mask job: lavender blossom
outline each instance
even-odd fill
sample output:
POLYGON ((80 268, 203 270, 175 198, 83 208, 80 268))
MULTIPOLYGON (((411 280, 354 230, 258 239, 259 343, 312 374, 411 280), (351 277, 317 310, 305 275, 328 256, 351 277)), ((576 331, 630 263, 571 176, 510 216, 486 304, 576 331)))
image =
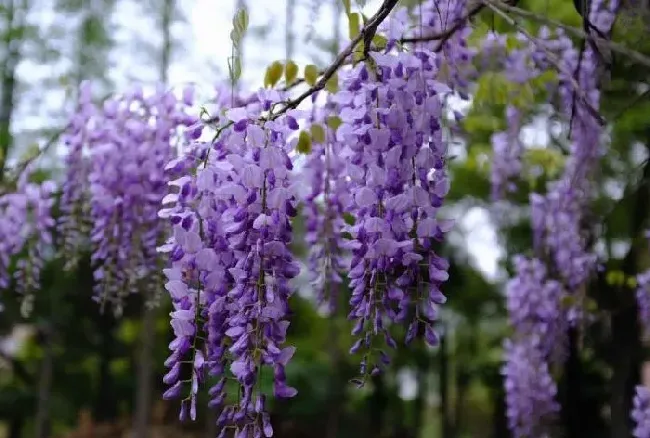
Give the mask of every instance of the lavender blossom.
POLYGON ((650 438, 650 390, 644 386, 637 386, 635 395, 633 401, 633 408, 631 416, 635 424, 635 427, 633 431, 633 436, 636 438, 650 438))
POLYGON ((502 372, 505 378, 505 383, 508 424, 515 438, 542 437, 550 437, 549 432, 560 408, 555 399, 557 392, 557 387, 550 373, 548 365, 542 356, 538 347, 534 342, 526 341, 515 342, 507 341, 505 347, 505 358, 506 362, 502 372))

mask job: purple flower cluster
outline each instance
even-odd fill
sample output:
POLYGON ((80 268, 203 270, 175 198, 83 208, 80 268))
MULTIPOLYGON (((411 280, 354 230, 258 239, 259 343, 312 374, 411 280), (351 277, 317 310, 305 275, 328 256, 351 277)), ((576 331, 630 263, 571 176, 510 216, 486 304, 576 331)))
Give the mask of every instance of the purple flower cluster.
POLYGON ((115 311, 119 313, 125 296, 143 286, 155 291, 160 282, 156 280, 160 267, 156 248, 160 243, 165 224, 158 219, 157 213, 166 189, 167 178, 162 169, 175 153, 174 149, 179 139, 178 127, 194 125, 198 121, 186 111, 193 103, 193 90, 188 87, 180 100, 172 92, 161 88, 146 97, 141 89, 136 88, 126 95, 108 99, 100 109, 91 103, 89 84, 83 84, 80 93, 79 110, 72 120, 65 139, 68 146, 66 181, 63 186, 62 205, 63 216, 60 225, 63 236, 63 246, 69 267, 73 266, 81 245, 89 238, 84 229, 92 224, 89 230, 94 271, 96 299, 113 303, 115 311))
POLYGON ((61 249, 65 259, 65 269, 70 270, 77 266, 80 252, 90 233, 90 225, 88 215, 88 186, 79 182, 88 180, 89 162, 84 153, 87 149, 86 145, 95 139, 93 126, 96 122, 92 121, 97 112, 92 100, 90 82, 84 81, 80 87, 77 108, 62 138, 66 151, 65 163, 66 167, 65 179, 62 185, 60 206, 61 214, 57 226, 61 236, 61 249))
POLYGON ((635 424, 635 427, 633 431, 633 436, 636 438, 650 438, 650 390, 644 386, 637 386, 635 395, 633 399, 633 408, 631 416, 635 424))
MULTIPOLYGON (((577 58, 577 53, 571 40, 559 31, 554 34, 545 27, 541 27, 534 45, 530 43, 527 36, 517 32, 516 40, 519 44, 515 48, 507 49, 508 39, 504 36, 491 33, 484 41, 481 48, 481 61, 485 68, 503 69, 505 78, 511 83, 525 86, 553 66, 549 61, 549 56, 563 56, 565 70, 559 76, 564 77, 566 71, 572 71, 571 66, 577 58)), ((515 182, 522 174, 522 159, 524 147, 520 139, 520 132, 524 125, 525 115, 521 107, 509 103, 506 107, 506 130, 494 133, 491 140, 493 148, 491 172, 492 198, 499 201, 506 195, 517 190, 515 182)), ((570 97, 572 90, 559 86, 563 97, 570 97)), ((549 91, 552 91, 552 85, 548 83, 549 91)))
POLYGON ((556 384, 550 373, 549 367, 540 350, 539 345, 528 340, 515 341, 507 341, 505 347, 505 355, 506 363, 502 370, 505 380, 506 399, 508 424, 515 438, 542 437, 546 436, 560 408, 556 400, 557 390, 556 384))
POLYGON ((544 263, 537 259, 529 259, 518 255, 514 260, 517 275, 507 283, 506 290, 507 308, 511 326, 515 329, 517 337, 525 337, 533 340, 539 346, 541 355, 545 360, 557 358, 562 356, 563 338, 566 332, 566 326, 565 319, 560 317, 562 313, 562 299, 565 293, 561 283, 548 277, 547 271, 544 263))
POLYGON ((516 276, 508 282, 506 289, 507 305, 510 322, 515 331, 512 339, 506 341, 505 350, 505 365, 503 369, 509 425, 514 435, 518 437, 541 436, 541 432, 550 427, 558 408, 555 398, 557 387, 549 372, 549 366, 564 359, 565 352, 566 320, 562 315, 562 299, 565 295, 562 285, 549 277, 544 263, 537 259, 529 259, 518 255, 514 260, 516 276))
POLYGON ((388 322, 409 322, 405 342, 413 340, 422 328, 427 343, 436 345, 438 340, 432 324, 437 318, 438 306, 446 300, 439 287, 447 279, 448 262, 435 253, 434 246, 452 226, 451 222, 439 219, 438 212, 449 189, 449 181, 443 165, 446 151, 441 132, 442 92, 449 89, 437 81, 437 55, 427 51, 418 51, 412 54, 372 54, 377 69, 371 72, 365 65, 356 67, 344 81, 342 89, 334 98, 340 106, 340 116, 343 122, 337 131, 337 140, 343 144, 340 154, 347 162, 346 173, 349 177, 355 223, 345 228, 352 238, 345 246, 353 252, 349 275, 352 292, 350 318, 356 321, 352 334, 360 337, 350 352, 365 351, 360 371, 362 375, 378 373, 388 358, 375 342, 376 336, 383 336, 389 347, 397 346, 387 327, 388 322))
POLYGON ((423 3, 420 18, 421 22, 413 36, 440 34, 447 32, 452 28, 456 29, 451 36, 444 41, 442 45, 436 40, 423 46, 439 51, 441 56, 436 57, 435 61, 439 70, 437 79, 443 81, 464 99, 469 99, 469 80, 475 77, 476 71, 472 61, 477 53, 476 49, 468 46, 468 38, 472 31, 470 23, 466 20, 467 0, 451 0, 443 2, 432 1, 423 3))
MULTIPOLYGON (((354 202, 350 194, 350 184, 346 179, 345 169, 346 163, 340 152, 344 146, 336 140, 335 130, 326 127, 324 142, 314 141, 311 152, 308 157, 303 171, 311 191, 304 197, 304 212, 306 223, 306 241, 309 245, 309 266, 313 284, 319 304, 326 306, 331 314, 337 307, 340 286, 343 281, 344 270, 348 263, 349 253, 344 248, 344 243, 341 236, 345 225, 344 214, 352 211, 354 202)), ((337 105, 331 101, 325 109, 333 112, 337 105)), ((312 118, 313 122, 319 121, 313 113, 312 118)))
POLYGON ((650 334, 650 270, 647 270, 637 275, 636 279, 637 283, 636 297, 639 314, 639 320, 645 332, 650 334))
POLYGON ((199 145, 184 157, 170 161, 167 170, 186 173, 169 183, 179 190, 166 195, 164 203, 168 206, 158 213, 171 221, 175 234, 160 250, 168 253, 173 266, 165 272, 169 280, 166 285, 176 309, 171 316, 176 338, 169 347, 173 351, 166 364, 170 369, 164 380, 171 388, 164 394, 167 399, 180 397, 187 385, 188 392, 182 403, 180 418, 195 417, 196 394, 207 373, 221 378, 210 390, 211 407, 222 408, 218 421, 223 437, 229 428, 236 429, 237 436, 271 436, 273 432, 265 405, 266 396, 259 387, 259 376, 263 366, 271 367, 274 377, 274 396, 284 398, 292 397, 298 392, 286 383, 285 368, 294 353, 294 347, 283 347, 288 326, 289 300, 292 290, 288 281, 298 275, 299 267, 288 248, 292 237, 291 218, 296 215, 296 188, 291 179, 292 161, 289 154, 297 142, 291 135, 299 128, 296 111, 275 120, 261 119, 263 113, 268 119, 274 94, 261 91, 258 100, 246 106, 226 110, 216 141, 207 147, 199 145), (239 387, 239 401, 233 405, 226 404, 227 380, 233 380, 239 387), (181 368, 187 363, 191 371, 187 373, 181 368), (186 174, 193 169, 194 177, 186 174))
MULTIPOLYGON (((533 194, 531 198, 531 215, 537 250, 549 256, 562 282, 575 297, 577 305, 568 309, 570 322, 574 323, 582 318, 581 297, 577 295, 581 287, 595 271, 597 264, 597 257, 588 243, 589 226, 585 226, 584 220, 594 193, 593 176, 602 153, 601 142, 602 128, 591 112, 599 107, 599 86, 596 72, 599 61, 592 45, 588 44, 581 57, 566 44, 561 44, 563 64, 566 68, 561 72, 559 91, 564 103, 567 119, 571 120, 570 152, 565 169, 559 180, 550 184, 546 195, 533 194), (574 75, 581 90, 576 90, 574 86, 565 76, 570 72, 574 75)), ((611 1, 606 8, 603 2, 591 2, 590 18, 599 25, 598 31, 605 35, 609 34, 613 21, 613 13, 617 7, 617 1, 611 1)))
MULTIPOLYGON (((571 120, 570 153, 562 177, 548 185, 546 194, 532 194, 530 199, 534 247, 539 258, 530 260, 519 256, 515 258, 517 276, 509 282, 507 289, 508 311, 515 333, 506 345, 506 363, 504 370, 510 427, 515 436, 541 436, 545 434, 559 408, 555 401, 556 385, 548 370, 551 364, 563 361, 566 330, 570 324, 575 324, 584 317, 581 290, 597 267, 597 258, 590 245, 584 219, 593 197, 592 177, 601 154, 600 139, 602 128, 589 110, 598 107, 599 93, 596 75, 597 60, 592 45, 580 56, 567 37, 558 32, 557 38, 551 38, 547 29, 541 29, 541 42, 529 55, 539 69, 544 69, 551 65, 550 56, 557 56, 561 62, 558 90, 565 116, 571 120), (567 308, 561 305, 563 296, 571 297, 574 304, 567 308), (581 89, 576 91, 575 81, 581 89)), ((505 145, 496 143, 495 154, 496 189, 500 189, 510 176, 513 169, 505 145)), ((612 1, 609 5, 612 9, 603 8, 601 2, 592 2, 590 16, 597 23, 602 34, 608 34, 612 24, 611 13, 617 6, 612 1)))
POLYGON ((506 112, 506 122, 508 126, 507 130, 493 134, 491 138, 493 153, 491 172, 492 198, 495 200, 501 199, 505 193, 515 191, 516 185, 511 181, 515 178, 520 176, 522 172, 522 164, 521 160, 523 151, 522 145, 520 139, 520 130, 522 126, 522 115, 520 110, 512 105, 508 105, 506 112))
POLYGON ((29 181, 33 169, 27 168, 20 177, 15 191, 0 196, 0 289, 7 289, 11 284, 11 276, 9 270, 11 259, 24 251, 25 255, 16 261, 16 268, 13 274, 16 290, 28 298, 37 290, 40 284, 40 276, 48 251, 51 250, 53 228, 55 224, 52 214, 56 186, 51 180, 38 184, 29 181))
MULTIPOLYGON (((648 269, 636 275, 636 280, 637 284, 636 293, 636 299, 638 307, 638 311, 639 321, 646 335, 650 334, 650 269, 648 269)), ((646 238, 650 238, 650 231, 645 231, 646 238)))

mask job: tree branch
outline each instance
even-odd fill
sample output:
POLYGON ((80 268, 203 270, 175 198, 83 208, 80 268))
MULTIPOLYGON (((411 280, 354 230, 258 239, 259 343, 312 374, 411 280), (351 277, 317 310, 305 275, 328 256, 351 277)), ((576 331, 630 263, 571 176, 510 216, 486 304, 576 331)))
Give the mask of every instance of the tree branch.
POLYGON ((444 43, 456 32, 467 23, 467 21, 479 13, 485 6, 483 3, 479 2, 469 8, 468 12, 454 23, 454 25, 438 33, 431 35, 417 37, 403 38, 398 41, 402 44, 406 44, 431 41, 440 41, 440 42, 434 51, 439 51, 444 43))
POLYGON ((650 57, 647 56, 637 51, 630 49, 623 45, 601 37, 589 34, 578 28, 566 25, 560 22, 526 10, 501 2, 498 7, 514 15, 539 22, 539 23, 563 29, 568 33, 576 37, 586 39, 595 42, 616 52, 627 57, 637 64, 650 68, 650 57))
MULTIPOLYGON (((533 44, 537 45, 546 54, 548 62, 554 66, 558 72, 562 72, 561 62, 548 48, 541 44, 515 20, 506 13, 493 0, 483 0, 484 4, 517 30, 529 40, 533 44)), ((575 79, 573 75, 567 74, 570 83, 578 97, 581 99, 585 108, 590 114, 601 126, 606 124, 606 122, 596 109, 590 104, 584 92, 580 87, 579 83, 575 79)))
POLYGON ((34 382, 34 377, 25 367, 20 361, 6 353, 0 350, 0 360, 3 360, 10 364, 12 370, 16 376, 22 380, 25 384, 29 385, 34 382))
POLYGON ((28 168, 31 163, 41 156, 48 152, 53 145, 56 144, 60 137, 70 126, 70 123, 64 127, 59 129, 54 133, 50 136, 43 146, 39 148, 38 152, 17 164, 13 170, 16 178, 24 171, 28 168))
POLYGON ((314 85, 294 99, 287 101, 281 109, 269 118, 273 120, 290 110, 298 107, 300 103, 315 93, 323 89, 328 81, 333 77, 341 66, 345 64, 347 58, 351 55, 358 44, 363 41, 365 42, 364 54, 370 50, 370 45, 366 41, 371 41, 375 34, 379 25, 386 19, 399 0, 384 0, 378 11, 370 18, 368 22, 355 38, 349 44, 336 58, 332 64, 324 71, 322 76, 314 85))

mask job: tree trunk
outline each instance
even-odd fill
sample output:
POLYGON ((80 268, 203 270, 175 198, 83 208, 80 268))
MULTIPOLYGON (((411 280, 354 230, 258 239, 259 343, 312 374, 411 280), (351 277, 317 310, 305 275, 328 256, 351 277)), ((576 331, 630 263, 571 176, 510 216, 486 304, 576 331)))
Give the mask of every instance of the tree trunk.
POLYGON ((217 418, 218 420, 217 412, 213 409, 209 409, 206 414, 205 427, 205 438, 214 438, 218 435, 219 431, 217 427, 217 418))
POLYGON ((610 406, 611 412, 611 438, 631 438, 632 424, 630 416, 635 386, 639 380, 640 353, 641 348, 636 306, 630 306, 630 308, 622 311, 612 317, 612 338, 611 361, 612 369, 610 406))
POLYGON ((569 351, 569 356, 565 364, 563 380, 561 383, 562 399, 562 417, 563 427, 566 438, 580 438, 584 436, 585 418, 582 411, 582 373, 578 345, 578 332, 576 328, 571 328, 568 335, 569 351))
POLYGON ((463 416, 468 389, 470 380, 470 376, 463 364, 457 368, 456 385, 456 396, 454 412, 453 435, 455 437, 463 436, 464 428, 463 429, 464 422, 464 418, 463 416))
POLYGON ((100 343, 97 349, 100 363, 98 377, 99 386, 94 404, 92 417, 97 422, 101 422, 114 420, 117 415, 117 407, 118 403, 114 381, 110 368, 110 364, 115 356, 115 337, 114 333, 116 322, 112 312, 106 311, 99 315, 98 331, 100 338, 100 343))
POLYGON ((20 416, 21 417, 15 417, 10 420, 8 430, 7 438, 22 438, 23 434, 23 430, 25 425, 25 421, 24 417, 20 416))
MULTIPOLYGON (((639 382, 642 349, 638 319, 638 308, 633 291, 625 288, 611 288, 609 293, 618 299, 611 318, 611 343, 610 358, 612 370, 610 401, 611 419, 611 438, 629 438, 633 427, 630 415, 635 386, 639 382)), ((650 161, 644 165, 643 177, 634 198, 633 211, 630 217, 630 235, 633 240, 632 245, 623 262, 623 271, 626 276, 632 276, 636 274, 638 267, 638 250, 634 242, 642 233, 648 214, 647 204, 650 197, 650 161)))
POLYGON ((136 406, 134 418, 135 423, 134 426, 135 435, 139 438, 147 438, 149 433, 150 413, 152 386, 153 362, 153 347, 155 343, 155 336, 156 308, 149 308, 145 303, 143 312, 140 353, 140 359, 138 362, 138 369, 136 389, 136 406))
POLYGON ((451 431, 452 431, 450 419, 450 400, 448 387, 449 373, 449 360, 447 352, 447 335, 444 331, 440 336, 439 357, 439 374, 440 396, 440 407, 441 429, 442 437, 450 437, 451 431))
POLYGON ((3 179, 7 157, 11 150, 12 143, 11 126, 17 89, 16 72, 21 56, 20 52, 25 23, 24 21, 29 5, 27 0, 23 1, 19 8, 17 0, 9 0, 5 14, 5 34, 3 43, 6 54, 0 73, 0 171, 0 183, 3 179))
POLYGON ((421 436, 424 421, 426 396, 428 388, 426 382, 430 366, 430 359, 425 349, 417 352, 415 357, 416 367, 416 375, 417 391, 413 409, 414 413, 413 430, 416 437, 421 436))
POLYGON ((370 406, 370 429, 369 427, 370 435, 374 438, 378 438, 382 437, 385 430, 383 421, 386 415, 386 409, 388 402, 388 396, 387 394, 383 375, 380 374, 371 378, 374 388, 374 390, 369 402, 370 406))
POLYGON ((498 379, 499 385, 494 385, 493 387, 497 388, 496 390, 492 424, 493 428, 492 434, 492 438, 511 438, 511 433, 508 426, 506 407, 506 403, 504 387, 504 380, 502 375, 497 371, 494 376, 498 379))
POLYGON ((166 85, 168 82, 168 76, 172 53, 173 45, 171 34, 171 25, 173 20, 173 16, 175 8, 175 0, 163 0, 161 19, 162 48, 161 52, 160 69, 160 79, 162 83, 166 85))
POLYGON ((294 49, 294 40, 292 30, 293 16, 294 18, 295 0, 286 0, 285 19, 285 60, 289 61, 293 55, 294 49))
POLYGON ((53 350, 54 336, 53 329, 50 324, 45 324, 42 331, 43 358, 41 363, 39 380, 38 385, 38 393, 37 408, 35 424, 35 438, 48 438, 50 435, 50 402, 51 388, 53 369, 53 350))
MULTIPOLYGON (((153 350, 156 338, 155 333, 155 326, 158 307, 149 305, 146 298, 142 310, 142 327, 140 343, 140 357, 138 363, 136 391, 136 400, 134 420, 134 427, 135 435, 139 438, 147 438, 149 434, 153 370, 154 366, 153 359, 153 350)), ((161 83, 167 86, 173 46, 171 34, 171 27, 175 6, 175 0, 163 0, 160 21, 162 40, 162 47, 160 59, 160 69, 159 74, 161 83)), ((149 293, 147 298, 153 298, 153 293, 149 293)))
POLYGON ((340 330, 338 314, 334 314, 328 319, 330 338, 330 346, 329 350, 330 362, 333 367, 331 374, 329 405, 326 438, 336 438, 339 434, 339 424, 341 412, 345 398, 345 381, 343 376, 342 369, 345 363, 342 359, 339 347, 339 339, 338 334, 340 330))

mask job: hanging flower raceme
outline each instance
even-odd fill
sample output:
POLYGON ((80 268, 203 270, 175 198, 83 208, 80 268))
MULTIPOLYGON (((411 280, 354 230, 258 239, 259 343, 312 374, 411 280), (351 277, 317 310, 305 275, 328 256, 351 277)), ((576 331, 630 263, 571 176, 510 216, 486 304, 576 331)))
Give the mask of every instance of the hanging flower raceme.
MULTIPOLYGON (((646 335, 650 334, 650 268, 636 275, 636 281, 637 285, 636 292, 636 298, 638 309, 638 317, 641 326, 646 335)), ((645 231, 646 238, 650 238, 650 231, 645 231)))
MULTIPOLYGON (((507 96, 511 103, 506 106, 505 117, 507 128, 492 135, 491 141, 493 148, 491 171, 492 200, 500 200, 510 193, 516 191, 516 183, 522 174, 523 168, 522 160, 524 153, 524 146, 520 138, 526 115, 522 108, 521 99, 525 88, 530 87, 530 83, 554 67, 548 57, 575 55, 575 50, 572 41, 561 33, 552 34, 546 27, 542 27, 533 45, 526 36, 518 32, 513 40, 493 33, 484 40, 480 52, 481 61, 485 68, 503 72, 504 79, 513 85, 513 91, 507 96), (514 48, 507 47, 514 41, 514 48)), ((555 89, 552 82, 546 84, 549 93, 555 89)), ((566 87, 561 86, 560 91, 567 91, 566 87)))
POLYGON ((635 424, 635 427, 633 431, 633 436, 636 438, 646 438, 650 437, 650 390, 644 386, 637 386, 633 402, 633 409, 631 415, 631 417, 635 424))
POLYGON ((60 246, 65 259, 65 269, 70 270, 77 266, 79 256, 90 232, 90 226, 88 214, 88 185, 79 182, 88 181, 89 163, 88 156, 84 154, 87 150, 87 145, 94 140, 94 133, 93 126, 96 122, 90 119, 98 112, 92 101, 91 86, 89 82, 85 81, 80 85, 77 109, 63 135, 63 142, 66 148, 66 154, 65 158, 66 170, 65 178, 61 190, 60 210, 61 214, 57 225, 61 238, 60 246))
POLYGON ((515 178, 520 176, 522 172, 522 159, 523 149, 519 136, 522 123, 522 115, 520 110, 514 106, 509 105, 506 110, 506 122, 508 126, 507 130, 493 134, 491 140, 493 148, 493 157, 491 171, 492 199, 499 200, 506 193, 515 191, 516 185, 511 181, 515 178))
POLYGON ((505 345, 505 355, 506 363, 502 370, 505 380, 506 400, 508 425, 515 438, 542 437, 550 436, 548 432, 560 409, 559 405, 556 401, 557 387, 537 342, 527 339, 516 341, 507 341, 505 345))
POLYGON ((517 275, 509 281, 506 287, 507 306, 510 323, 515 330, 517 337, 533 338, 538 340, 541 355, 545 359, 554 361, 563 356, 564 338, 566 334, 566 325, 565 320, 562 316, 562 300, 565 294, 561 283, 548 277, 545 265, 539 259, 529 259, 522 256, 517 256, 514 261, 517 275))
POLYGON ((446 150, 441 133, 442 92, 449 89, 436 82, 436 54, 419 50, 413 54, 374 54, 377 71, 369 71, 365 65, 356 67, 345 81, 345 88, 334 97, 342 107, 340 114, 343 123, 337 131, 337 139, 344 144, 340 154, 349 162, 346 171, 351 180, 351 191, 354 201, 355 224, 346 228, 352 237, 347 246, 353 251, 349 275, 352 292, 350 318, 356 321, 352 335, 361 336, 350 351, 365 351, 361 366, 362 376, 378 373, 389 358, 374 340, 381 335, 389 347, 397 346, 388 329, 388 322, 408 322, 406 342, 413 340, 421 328, 429 345, 436 345, 438 341, 432 324, 437 318, 437 307, 446 300, 439 287, 447 278, 448 262, 434 252, 434 241, 440 240, 451 224, 438 218, 438 211, 450 186, 444 167, 446 150))
POLYGON ((31 183, 32 166, 28 166, 19 178, 16 190, 10 193, 0 195, 0 289, 7 289, 11 284, 9 269, 12 257, 25 253, 16 261, 16 268, 13 273, 16 291, 22 294, 24 299, 29 301, 34 293, 40 287, 40 276, 48 253, 52 248, 52 232, 55 224, 52 214, 56 186, 51 180, 40 183, 31 183))
MULTIPOLYGON (((346 179, 345 169, 346 163, 340 152, 344 146, 336 140, 336 130, 330 127, 322 128, 318 122, 327 122, 312 115, 312 120, 314 124, 323 129, 323 139, 314 136, 312 150, 308 157, 303 171, 311 188, 304 200, 304 212, 307 232, 305 238, 309 246, 309 266, 314 288, 319 304, 326 306, 330 313, 336 311, 340 289, 349 255, 343 247, 344 243, 341 235, 345 226, 344 215, 349 212, 354 204, 349 191, 349 183, 346 179)), ((336 104, 331 101, 324 109, 323 114, 335 113, 336 104)))
POLYGON ((439 41, 428 42, 423 47, 441 52, 442 56, 436 57, 435 62, 439 70, 439 80, 444 80, 462 99, 469 100, 469 81, 477 74, 472 62, 474 57, 477 53, 476 49, 468 46, 468 38, 472 31, 472 27, 466 17, 466 12, 468 4, 467 0, 450 0, 443 2, 424 2, 422 6, 421 18, 422 24, 409 33, 414 36, 442 35, 452 29, 456 29, 449 38, 445 38, 441 46, 439 41))
MULTIPOLYGON (((540 42, 529 55, 540 70, 561 61, 557 89, 565 116, 571 121, 570 154, 561 178, 548 184, 546 194, 531 194, 531 218, 535 253, 548 264, 545 269, 541 261, 524 259, 520 256, 515 259, 517 275, 508 285, 508 311, 515 332, 506 345, 505 386, 507 397, 509 425, 515 436, 545 436, 559 408, 555 401, 556 385, 547 368, 552 364, 562 362, 567 328, 585 318, 583 287, 597 268, 597 258, 593 250, 585 220, 594 193, 593 178, 601 152, 599 145, 602 129, 592 111, 598 108, 599 92, 596 71, 597 61, 591 46, 580 56, 569 39, 560 32, 552 39, 546 29, 542 29, 540 42), (560 306, 565 295, 573 305, 560 306)), ((603 13, 600 3, 593 1, 591 18, 598 19, 594 14, 603 13)), ((610 20, 601 20, 603 27, 611 26, 610 20)), ((606 35, 610 28, 600 28, 606 35)), ((499 183, 507 178, 499 178, 499 183)))
MULTIPOLYGON (((288 326, 289 298, 292 292, 288 281, 299 274, 299 267, 288 248, 292 237, 291 219, 296 213, 296 198, 291 177, 293 166, 289 154, 296 142, 289 137, 298 127, 295 111, 275 120, 261 121, 262 112, 271 109, 267 97, 262 92, 261 99, 247 106, 227 110, 216 141, 208 149, 196 148, 196 176, 184 176, 172 182, 180 190, 167 196, 165 202, 172 205, 159 213, 175 222, 174 235, 163 250, 169 252, 172 266, 167 287, 178 310, 171 315, 177 338, 170 346, 173 351, 166 364, 172 369, 165 379, 171 387, 166 394, 167 399, 181 396, 184 382, 189 383, 189 393, 182 403, 181 416, 189 409, 190 417, 194 418, 196 395, 205 371, 222 379, 210 390, 211 406, 222 409, 218 421, 222 437, 230 427, 243 436, 271 436, 272 430, 265 406, 266 395, 259 389, 259 377, 262 367, 271 367, 274 377, 274 396, 293 397, 297 391, 286 384, 285 367, 293 355, 294 347, 282 347, 288 326), (224 406, 228 375, 238 383, 240 396, 237 405, 224 406), (183 381, 181 365, 191 355, 192 377, 183 381)), ((170 162, 169 169, 183 168, 193 157, 170 162)))
POLYGON ((146 97, 138 87, 127 95, 106 100, 101 110, 92 106, 88 84, 83 84, 80 93, 79 110, 71 122, 66 136, 68 172, 63 187, 61 228, 64 252, 70 269, 83 248, 84 240, 90 238, 91 259, 94 267, 96 300, 113 303, 115 311, 119 313, 126 294, 136 291, 145 277, 149 290, 155 290, 160 282, 155 280, 160 269, 156 248, 160 243, 163 227, 156 214, 166 189, 166 177, 163 171, 164 165, 173 155, 179 136, 178 128, 195 124, 197 120, 188 114, 187 108, 194 103, 191 88, 186 89, 180 101, 172 92, 161 89, 146 97), (87 224, 92 224, 89 230, 85 230, 87 224))
MULTIPOLYGON (((562 282, 574 296, 576 304, 568 309, 570 322, 577 323, 583 316, 581 288, 596 270, 597 258, 589 242, 590 229, 584 222, 594 196, 594 174, 597 170, 598 161, 602 155, 601 140, 603 130, 593 112, 599 108, 599 95, 597 70, 600 60, 592 44, 588 44, 581 57, 567 44, 561 44, 557 47, 564 49, 563 58, 565 68, 560 73, 559 92, 565 104, 566 116, 571 122, 570 152, 564 172, 559 180, 550 184, 546 196, 535 195, 531 198, 532 222, 538 250, 548 254, 553 262, 562 282), (571 76, 576 72, 574 81, 563 77, 572 67, 571 76), (575 88, 576 80, 580 89, 575 88)), ((599 32, 604 35, 610 32, 613 21, 613 14, 618 6, 616 1, 606 3, 592 2, 589 17, 599 23, 599 32)))

